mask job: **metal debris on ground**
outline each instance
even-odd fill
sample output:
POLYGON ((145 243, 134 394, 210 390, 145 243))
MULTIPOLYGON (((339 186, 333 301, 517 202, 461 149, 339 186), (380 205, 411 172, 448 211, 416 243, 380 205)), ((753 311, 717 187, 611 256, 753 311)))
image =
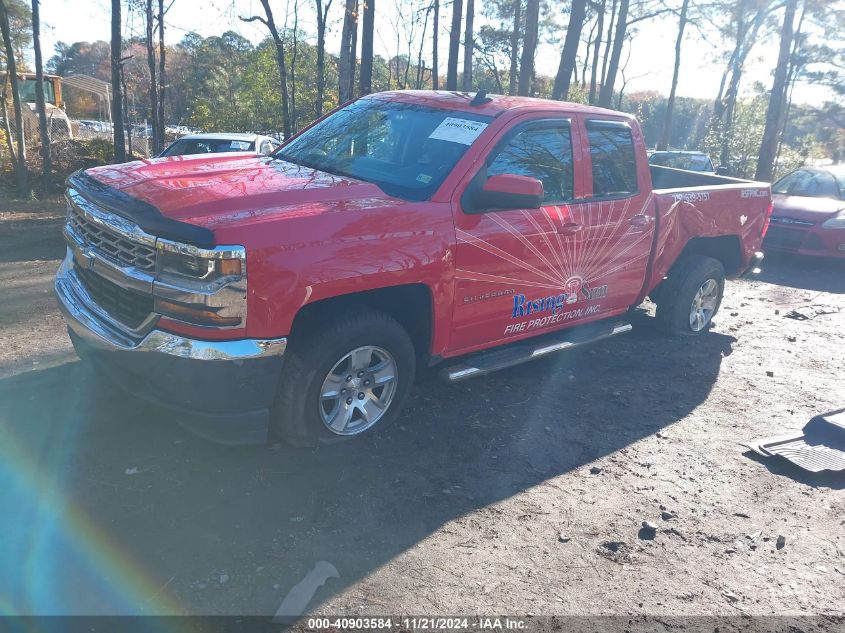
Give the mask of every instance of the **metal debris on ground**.
POLYGON ((803 306, 792 310, 783 315, 787 318, 799 320, 810 320, 822 315, 831 314, 840 312, 840 308, 835 306, 823 305, 811 305, 809 306, 803 306))
POLYGON ((325 561, 318 561, 313 568, 302 580, 292 587, 282 602, 273 618, 273 623, 289 623, 302 615, 319 587, 322 587, 329 578, 340 578, 338 570, 332 564, 325 561))

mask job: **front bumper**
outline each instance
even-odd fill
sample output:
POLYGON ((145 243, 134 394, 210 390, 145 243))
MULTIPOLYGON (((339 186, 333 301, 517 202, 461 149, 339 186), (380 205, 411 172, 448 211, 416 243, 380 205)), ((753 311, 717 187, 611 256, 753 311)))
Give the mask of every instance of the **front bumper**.
POLYGON ((80 357, 90 361, 118 385, 134 395, 176 411, 179 423, 212 440, 232 444, 264 443, 268 437, 270 409, 279 383, 283 358, 287 342, 286 338, 219 341, 193 339, 153 328, 138 340, 107 318, 90 296, 73 270, 73 257, 70 252, 56 275, 55 291, 73 343, 80 357))
POLYGON ((766 251, 788 253, 802 256, 845 259, 845 230, 837 229, 823 228, 819 225, 806 226, 778 224, 772 223, 763 244, 766 251))

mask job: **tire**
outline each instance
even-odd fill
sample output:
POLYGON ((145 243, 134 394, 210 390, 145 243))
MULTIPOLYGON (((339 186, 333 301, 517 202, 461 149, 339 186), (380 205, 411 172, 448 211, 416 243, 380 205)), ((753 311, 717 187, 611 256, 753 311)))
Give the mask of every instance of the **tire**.
POLYGON ((725 272, 721 263, 716 259, 701 255, 686 255, 674 268, 667 279, 662 283, 658 295, 656 316, 658 324, 663 331, 671 335, 698 336, 707 331, 720 306, 725 286, 725 272), (697 302, 697 308, 694 315, 693 307, 697 302))
POLYGON ((295 446, 312 446, 346 440, 384 428, 397 418, 414 382, 416 365, 414 346, 407 332, 396 320, 384 313, 360 306, 346 306, 346 315, 322 319, 293 340, 285 355, 282 380, 272 418, 273 431, 284 441, 295 446))

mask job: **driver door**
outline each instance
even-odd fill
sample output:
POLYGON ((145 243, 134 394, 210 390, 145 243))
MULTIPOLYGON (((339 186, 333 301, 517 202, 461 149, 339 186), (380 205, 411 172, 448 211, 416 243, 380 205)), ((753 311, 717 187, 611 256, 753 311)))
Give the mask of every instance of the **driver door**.
POLYGON ((460 209, 455 210, 456 234, 456 293, 450 349, 463 352, 534 335, 588 318, 581 299, 582 285, 576 266, 582 246, 581 226, 573 221, 568 203, 575 197, 574 149, 577 145, 577 136, 569 119, 552 118, 529 121, 515 126, 498 142, 466 191, 494 175, 511 174, 536 178, 543 183, 544 197, 541 208, 470 212, 465 192, 460 209))

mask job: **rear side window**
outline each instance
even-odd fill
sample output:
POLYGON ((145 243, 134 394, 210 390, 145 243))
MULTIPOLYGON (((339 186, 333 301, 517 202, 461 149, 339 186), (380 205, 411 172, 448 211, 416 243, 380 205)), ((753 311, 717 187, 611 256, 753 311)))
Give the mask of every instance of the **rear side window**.
POLYGON ((633 141, 630 128, 626 125, 610 121, 587 121, 587 132, 592 164, 593 188, 593 195, 597 197, 613 197, 637 193, 637 176, 633 141))
POLYGON ((573 196, 573 160, 570 129, 566 124, 528 128, 516 133, 497 154, 487 169, 487 176, 509 174, 532 177, 541 181, 544 188, 544 203, 553 204, 571 200, 573 196))

